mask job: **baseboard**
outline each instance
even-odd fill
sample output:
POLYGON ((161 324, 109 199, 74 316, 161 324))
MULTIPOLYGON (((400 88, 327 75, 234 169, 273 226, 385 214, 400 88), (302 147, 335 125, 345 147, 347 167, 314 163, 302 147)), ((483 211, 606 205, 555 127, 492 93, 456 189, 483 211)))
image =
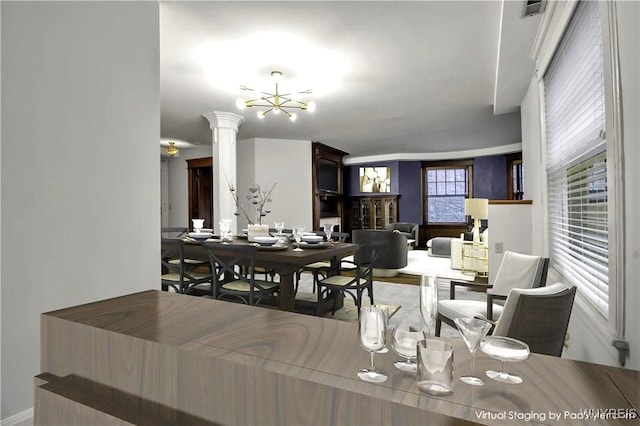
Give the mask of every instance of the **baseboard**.
POLYGON ((33 421, 34 409, 30 408, 26 410, 4 419, 0 420, 0 426, 14 426, 18 424, 27 420, 32 419, 33 421))

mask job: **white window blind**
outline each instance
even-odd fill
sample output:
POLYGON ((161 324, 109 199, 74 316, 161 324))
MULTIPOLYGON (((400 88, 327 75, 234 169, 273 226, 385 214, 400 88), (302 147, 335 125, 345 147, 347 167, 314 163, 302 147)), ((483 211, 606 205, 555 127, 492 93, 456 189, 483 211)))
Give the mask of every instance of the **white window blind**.
POLYGON ((583 1, 578 4, 544 77, 546 141, 547 145, 547 179, 550 256, 555 268, 607 317, 609 297, 607 178, 607 160, 605 139, 605 109, 602 40, 598 2, 583 1))

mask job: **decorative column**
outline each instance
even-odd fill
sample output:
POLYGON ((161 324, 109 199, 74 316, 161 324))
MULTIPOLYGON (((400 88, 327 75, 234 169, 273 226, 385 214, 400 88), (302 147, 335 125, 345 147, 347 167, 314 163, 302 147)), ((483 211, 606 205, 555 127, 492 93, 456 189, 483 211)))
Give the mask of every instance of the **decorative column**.
POLYGON ((237 153, 236 149, 238 128, 244 122, 244 116, 228 112, 214 111, 202 115, 209 121, 212 134, 212 149, 213 195, 214 223, 226 219, 232 219, 232 231, 237 234, 237 222, 235 214, 236 206, 228 187, 228 182, 237 185, 237 153))

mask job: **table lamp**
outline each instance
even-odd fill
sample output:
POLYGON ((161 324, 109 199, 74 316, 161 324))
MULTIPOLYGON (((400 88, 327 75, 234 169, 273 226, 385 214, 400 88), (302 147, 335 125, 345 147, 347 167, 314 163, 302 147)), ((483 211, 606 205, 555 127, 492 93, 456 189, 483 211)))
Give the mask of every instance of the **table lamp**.
POLYGON ((466 198, 465 201, 465 214, 470 216, 474 220, 473 235, 473 242, 480 242, 480 234, 479 230, 480 226, 480 221, 483 219, 488 219, 488 199, 474 198, 466 198))

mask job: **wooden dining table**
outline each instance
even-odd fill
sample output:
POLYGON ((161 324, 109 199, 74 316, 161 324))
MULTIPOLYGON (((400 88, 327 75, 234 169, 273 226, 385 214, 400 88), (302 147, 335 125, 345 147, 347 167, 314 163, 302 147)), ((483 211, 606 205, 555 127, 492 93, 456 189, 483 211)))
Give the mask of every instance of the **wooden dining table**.
MULTIPOLYGON (((304 245, 302 251, 294 251, 295 244, 289 244, 286 249, 279 249, 271 247, 264 247, 258 246, 256 257, 256 265, 272 271, 279 275, 280 289, 278 295, 278 303, 281 310, 293 311, 295 302, 295 288, 294 277, 295 273, 305 266, 311 263, 328 260, 337 263, 341 258, 353 254, 357 244, 335 242, 330 244, 324 243, 320 245, 304 245)), ((189 241, 185 240, 185 257, 196 259, 208 260, 206 251, 201 244, 193 240, 189 241)), ((246 239, 237 238, 231 243, 219 243, 222 250, 226 244, 241 245, 253 244, 246 239)))

